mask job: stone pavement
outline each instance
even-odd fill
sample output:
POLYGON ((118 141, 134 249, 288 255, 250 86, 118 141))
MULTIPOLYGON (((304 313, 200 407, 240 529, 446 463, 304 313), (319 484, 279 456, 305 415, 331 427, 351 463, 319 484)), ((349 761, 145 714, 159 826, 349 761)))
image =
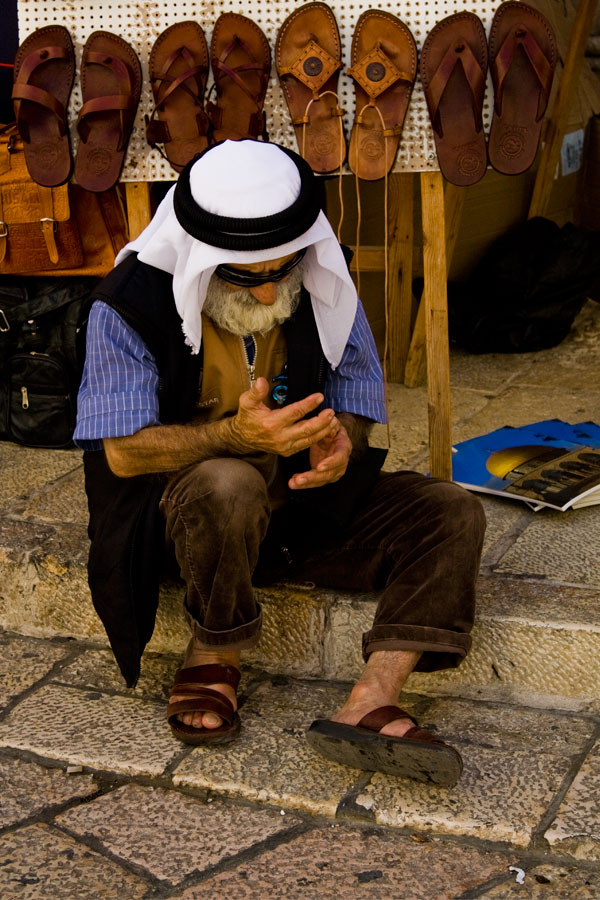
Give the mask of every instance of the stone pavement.
MULTIPOLYGON (((125 689, 93 613, 85 582, 85 502, 79 453, 29 449, 0 443, 0 801, 0 897, 4 900, 98 900, 142 898, 315 900, 351 896, 357 900, 455 900, 479 897, 491 900, 600 900, 600 507, 565 513, 533 513, 520 504, 484 498, 488 527, 480 580, 480 606, 471 657, 453 674, 411 677, 401 703, 460 748, 466 768, 456 788, 440 789, 331 764, 311 753, 302 732, 314 717, 332 712, 359 670, 359 634, 373 613, 373 597, 316 591, 309 585, 281 586, 262 593, 266 623, 264 641, 247 659, 241 686, 242 734, 229 748, 189 748, 172 739, 164 721, 164 704, 185 640, 178 585, 165 585, 156 632, 136 689, 125 689)), ((452 356, 454 439, 460 440, 505 424, 519 425, 554 416, 570 421, 600 420, 600 305, 589 303, 561 346, 538 354, 470 356, 456 351, 452 356)), ((390 386, 393 446, 388 465, 427 469, 426 391, 390 386)))

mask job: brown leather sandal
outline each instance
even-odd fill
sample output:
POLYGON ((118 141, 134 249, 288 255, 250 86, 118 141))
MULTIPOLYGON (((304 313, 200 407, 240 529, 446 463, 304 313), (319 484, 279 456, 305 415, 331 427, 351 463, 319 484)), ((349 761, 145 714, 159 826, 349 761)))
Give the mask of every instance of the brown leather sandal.
POLYGON ((315 720, 305 734, 311 747, 330 760, 359 769, 381 772, 399 777, 406 777, 443 786, 454 786, 462 773, 463 764, 460 754, 454 749, 428 731, 420 728, 412 716, 396 706, 384 706, 374 710, 361 719, 357 726, 351 726, 329 720, 315 720), (391 722, 402 718, 410 719, 415 724, 401 738, 380 734, 381 729, 391 722))
POLYGON ((482 112, 487 70, 487 45, 485 32, 479 17, 467 11, 445 17, 432 30, 425 39, 420 58, 420 72, 433 130, 438 162, 441 172, 448 181, 461 187, 473 184, 482 179, 487 167, 487 153, 482 118, 482 112))
POLYGON ((275 50, 276 68, 292 120, 300 153, 316 173, 328 173, 340 168, 346 156, 346 145, 342 122, 343 110, 339 107, 338 88, 339 73, 342 66, 340 37, 334 14, 324 2, 313 2, 305 4, 286 18, 279 31, 275 50))
POLYGON ((223 13, 217 20, 212 35, 210 53, 217 102, 207 101, 206 108, 212 124, 214 141, 218 142, 227 139, 262 138, 268 140, 265 115, 263 107, 271 70, 271 53, 269 44, 263 32, 251 19, 236 13, 223 13))
POLYGON ((506 0, 497 9, 491 25, 489 41, 490 67, 494 89, 494 110, 488 143, 489 161, 496 170, 505 174, 519 174, 527 170, 535 160, 540 138, 543 117, 547 106, 558 56, 555 35, 549 22, 541 13, 524 3, 506 0))
POLYGON ((208 48, 202 28, 195 21, 177 22, 165 30, 154 43, 149 57, 149 70, 155 105, 152 115, 146 118, 146 136, 148 144, 166 158, 174 169, 179 172, 195 155, 206 149, 208 142, 209 119, 203 107, 203 103, 208 71, 208 48))
POLYGON ((129 44, 117 35, 102 31, 96 31, 89 36, 83 49, 81 75, 81 81, 83 104, 79 112, 77 127, 80 139, 75 162, 75 177, 79 185, 87 190, 99 192, 110 189, 119 178, 141 93, 142 75, 138 58, 129 44))
POLYGON ((375 180, 383 177, 392 167, 396 156, 406 114, 417 71, 417 49, 413 36, 405 24, 395 15, 379 10, 368 10, 359 17, 354 34, 351 53, 352 65, 347 72, 355 81, 356 112, 350 143, 348 163, 352 171, 364 180, 375 180))
POLYGON ((237 691, 240 678, 240 671, 232 665, 208 664, 180 669, 176 675, 170 696, 185 695, 188 699, 173 702, 169 701, 166 713, 168 723, 174 736, 185 743, 196 745, 211 743, 218 744, 230 742, 236 737, 240 730, 241 724, 239 716, 228 698, 218 691, 204 686, 208 684, 226 683, 237 691), (193 727, 184 723, 178 717, 183 714, 195 712, 213 712, 223 719, 223 724, 215 729, 193 727))
POLYGON ((48 187, 55 187, 68 181, 72 167, 67 119, 67 107, 75 73, 75 59, 72 41, 67 29, 59 25, 53 25, 37 29, 23 41, 16 54, 14 70, 14 84, 12 92, 17 127, 24 146, 25 161, 30 175, 38 184, 48 187))

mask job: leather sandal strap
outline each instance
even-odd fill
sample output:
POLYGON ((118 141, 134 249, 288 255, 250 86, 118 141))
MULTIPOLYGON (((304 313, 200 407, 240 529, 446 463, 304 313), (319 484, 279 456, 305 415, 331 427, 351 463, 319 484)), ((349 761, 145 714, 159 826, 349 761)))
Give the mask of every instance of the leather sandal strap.
POLYGON ((227 724, 231 724, 235 716, 235 711, 230 701, 220 693, 207 688, 197 688, 195 697, 190 698, 169 703, 167 709, 167 718, 170 719, 186 713, 195 712, 213 712, 224 720, 227 724))
POLYGON ((413 722, 416 728, 417 724, 415 720, 410 714, 396 706, 389 705, 377 708, 366 715, 358 722, 358 726, 375 732, 379 732, 386 725, 395 720, 406 718, 413 722))
POLYGON ((29 142, 29 129, 27 120, 21 116, 22 101, 35 102, 48 109, 57 117, 60 136, 66 134, 66 110, 62 103, 54 96, 45 90, 29 84, 20 84, 16 83, 13 88, 11 96, 15 104, 15 114, 19 127, 19 131, 24 141, 29 142))
POLYGON ((336 59, 312 39, 305 46, 301 53, 291 66, 279 66, 279 77, 292 76, 313 92, 313 96, 317 98, 320 90, 336 71, 342 67, 342 60, 336 59))
POLYGON ((404 82, 411 87, 415 79, 408 73, 397 68, 391 59, 385 54, 380 45, 372 49, 347 70, 348 74, 363 88, 370 98, 376 98, 398 81, 404 82))
POLYGON ((230 685, 233 689, 237 691, 241 675, 238 669, 232 665, 216 664, 208 664, 180 669, 177 673, 175 677, 172 693, 176 693, 175 688, 179 689, 183 685, 195 685, 193 686, 220 683, 224 683, 230 685))
POLYGON ((110 69, 117 79, 120 93, 115 95, 107 95, 90 99, 83 104, 79 112, 76 127, 81 139, 86 142, 90 133, 90 126, 86 119, 94 113, 111 111, 119 112, 121 136, 117 147, 118 151, 122 150, 127 140, 132 122, 138 105, 132 94, 132 81, 130 68, 125 61, 114 55, 104 52, 99 52, 89 50, 83 60, 83 65, 102 65, 110 69))
POLYGON ((523 50, 540 85, 541 93, 538 105, 538 122, 546 108, 553 80, 553 69, 542 49, 525 24, 519 24, 514 27, 504 40, 491 66, 491 70, 494 84, 495 110, 497 114, 501 115, 504 84, 505 79, 509 71, 515 54, 519 47, 523 50))
POLYGON ((16 79, 16 83, 27 83, 31 74, 38 66, 50 61, 58 59, 71 60, 71 50, 61 46, 49 46, 34 50, 26 56, 21 65, 16 79))
POLYGON ((402 737, 406 739, 430 743, 441 744, 445 742, 435 736, 427 730, 415 726, 407 731, 402 737))
POLYGON ((432 124, 435 131, 442 137, 443 131, 439 115, 439 106, 449 81, 457 65, 461 65, 467 81, 471 90, 473 110, 477 131, 481 131, 482 123, 482 105, 485 88, 485 74, 467 41, 461 39, 459 35, 447 50, 431 80, 427 88, 428 102, 432 124))

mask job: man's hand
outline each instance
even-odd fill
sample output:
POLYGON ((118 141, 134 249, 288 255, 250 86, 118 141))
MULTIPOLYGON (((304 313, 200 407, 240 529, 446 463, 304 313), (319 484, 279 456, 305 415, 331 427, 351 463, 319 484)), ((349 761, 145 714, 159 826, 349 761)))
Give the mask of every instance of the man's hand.
POLYGON ((240 396, 238 412, 231 420, 231 435, 239 452, 262 451, 286 457, 325 441, 330 442, 340 427, 333 410, 329 409, 323 410, 316 416, 309 419, 303 418, 315 409, 324 401, 321 393, 312 394, 302 400, 277 410, 272 410, 263 403, 268 394, 269 386, 265 378, 260 377, 251 388, 240 396))
POLYGON ((352 450, 352 443, 345 428, 336 419, 337 425, 336 433, 319 441, 310 447, 310 459, 311 467, 309 471, 295 474, 287 483, 291 489, 301 489, 317 487, 339 480, 346 471, 352 450))

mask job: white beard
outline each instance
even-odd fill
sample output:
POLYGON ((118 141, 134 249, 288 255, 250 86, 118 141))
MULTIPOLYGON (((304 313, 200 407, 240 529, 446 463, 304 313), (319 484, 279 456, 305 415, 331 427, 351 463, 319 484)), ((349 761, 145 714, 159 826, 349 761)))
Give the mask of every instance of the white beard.
POLYGON ((263 335, 270 331, 273 327, 287 320, 295 311, 299 303, 302 283, 302 264, 299 264, 285 281, 276 283, 277 293, 275 302, 271 305, 265 305, 256 300, 246 288, 233 289, 229 284, 214 274, 210 280, 202 311, 219 327, 234 334, 243 336, 255 333, 263 335))

